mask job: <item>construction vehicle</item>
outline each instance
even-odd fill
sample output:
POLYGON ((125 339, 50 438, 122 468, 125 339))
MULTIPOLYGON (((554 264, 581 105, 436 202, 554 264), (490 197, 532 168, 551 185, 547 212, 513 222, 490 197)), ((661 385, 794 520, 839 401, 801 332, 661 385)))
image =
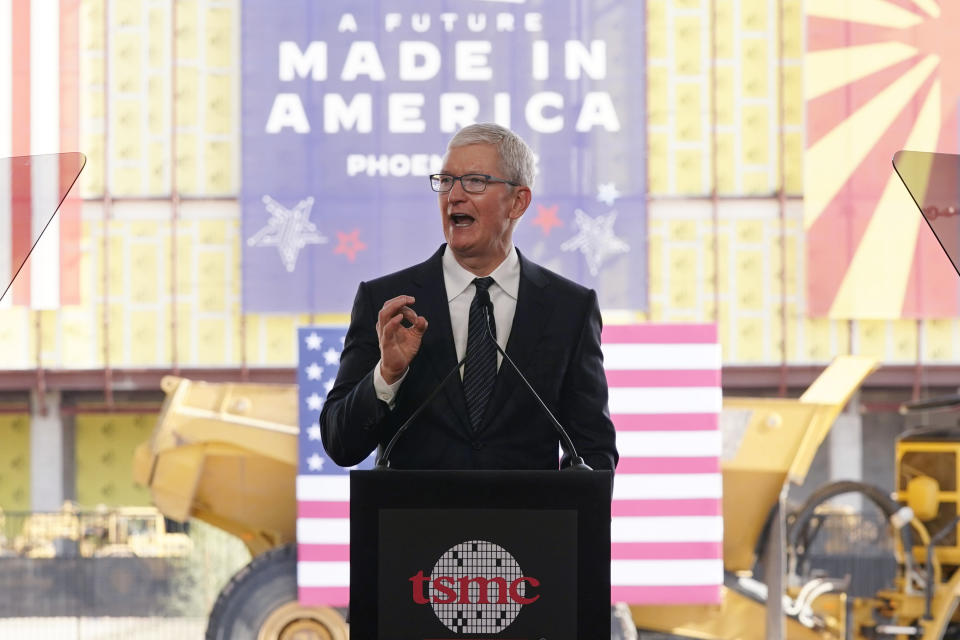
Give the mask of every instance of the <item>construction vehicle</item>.
MULTIPOLYGON (((818 489, 796 513, 786 514, 783 497, 789 483, 803 483, 816 452, 836 418, 877 363, 868 357, 839 356, 798 399, 764 398, 724 398, 724 413, 736 413, 742 420, 724 420, 723 496, 725 582, 720 605, 629 606, 635 623, 641 630, 690 638, 758 639, 939 638, 959 637, 951 624, 960 591, 960 545, 956 536, 960 439, 921 433, 906 434, 897 444, 896 473, 901 482, 895 497, 858 482, 837 482, 818 489), (896 587, 867 598, 847 597, 844 581, 821 575, 807 579, 802 574, 804 546, 810 543, 811 526, 832 496, 859 491, 879 507, 898 535, 896 587), (761 558, 765 569, 764 581, 755 573, 761 558)), ((254 559, 224 587, 212 609, 206 637, 275 639, 309 637, 345 640, 350 634, 342 609, 301 606, 297 601, 295 554, 297 442, 297 391, 295 385, 211 384, 167 376, 161 384, 167 396, 151 440, 136 449, 135 480, 150 488, 155 504, 167 517, 181 521, 198 518, 234 534, 245 543, 254 559)))

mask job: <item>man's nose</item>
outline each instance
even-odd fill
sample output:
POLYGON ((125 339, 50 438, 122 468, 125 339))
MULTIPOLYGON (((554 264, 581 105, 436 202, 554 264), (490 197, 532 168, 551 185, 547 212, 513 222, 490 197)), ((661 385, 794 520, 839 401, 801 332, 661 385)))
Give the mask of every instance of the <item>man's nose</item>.
POLYGON ((465 200, 467 197, 467 193, 463 187, 462 179, 458 179, 453 181, 453 185, 448 193, 448 198, 450 201, 457 202, 465 200))

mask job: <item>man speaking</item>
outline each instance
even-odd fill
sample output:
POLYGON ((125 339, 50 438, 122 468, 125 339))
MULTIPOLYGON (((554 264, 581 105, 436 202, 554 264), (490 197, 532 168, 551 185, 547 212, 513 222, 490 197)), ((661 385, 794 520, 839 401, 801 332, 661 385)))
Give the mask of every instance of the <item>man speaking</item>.
MULTIPOLYGON (((512 243, 513 229, 531 203, 535 161, 529 146, 512 131, 493 124, 473 124, 462 129, 450 140, 441 173, 430 176, 430 185, 437 194, 446 244, 423 263, 359 285, 335 383, 328 395, 320 417, 323 443, 331 459, 341 466, 355 466, 379 446, 382 451, 414 412, 421 411, 397 441, 389 460, 392 467, 415 469, 557 469, 560 437, 554 422, 492 342, 494 337, 569 434, 580 456, 594 469, 614 470, 618 459, 600 346, 601 318, 595 292, 550 272, 522 256, 512 243)), ((571 460, 567 451, 559 466, 571 460)))

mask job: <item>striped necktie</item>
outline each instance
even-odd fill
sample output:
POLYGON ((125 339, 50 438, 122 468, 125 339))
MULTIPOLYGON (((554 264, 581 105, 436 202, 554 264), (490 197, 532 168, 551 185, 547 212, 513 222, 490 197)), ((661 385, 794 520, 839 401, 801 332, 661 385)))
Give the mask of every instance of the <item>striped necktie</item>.
POLYGON ((472 280, 477 290, 470 307, 469 314, 467 349, 468 358, 465 364, 463 382, 465 396, 471 425, 474 430, 479 429, 484 411, 492 391, 497 371, 497 349, 487 332, 484 307, 489 305, 489 314, 490 330, 495 340, 496 330, 488 289, 495 282, 490 276, 472 280))

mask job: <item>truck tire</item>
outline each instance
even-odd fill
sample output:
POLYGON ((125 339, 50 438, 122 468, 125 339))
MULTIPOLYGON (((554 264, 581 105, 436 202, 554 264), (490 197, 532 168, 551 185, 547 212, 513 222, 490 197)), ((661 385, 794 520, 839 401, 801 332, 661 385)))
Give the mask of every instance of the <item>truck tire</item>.
POLYGON ((260 554, 234 576, 221 591, 211 611, 205 636, 207 640, 349 640, 348 626, 339 612, 329 607, 308 607, 298 604, 296 579, 296 549, 294 545, 285 545, 260 554))

